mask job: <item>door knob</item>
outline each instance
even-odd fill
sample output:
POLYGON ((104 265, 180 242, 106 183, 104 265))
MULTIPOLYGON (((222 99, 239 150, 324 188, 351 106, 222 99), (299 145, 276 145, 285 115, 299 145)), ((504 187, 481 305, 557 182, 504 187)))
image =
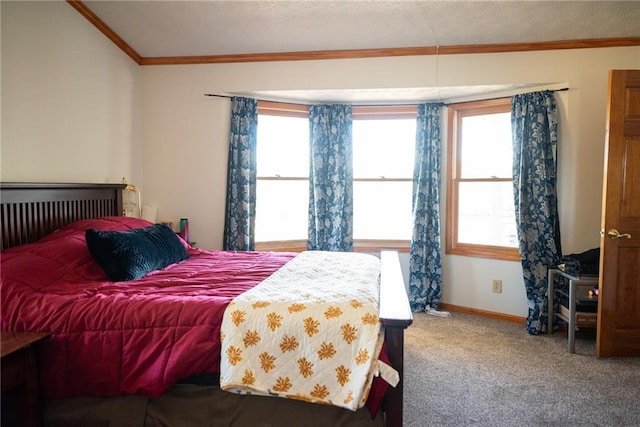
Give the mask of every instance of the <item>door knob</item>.
POLYGON ((610 229, 607 234, 610 239, 617 239, 624 238, 631 239, 631 235, 627 233, 622 234, 621 235, 617 229, 610 229))

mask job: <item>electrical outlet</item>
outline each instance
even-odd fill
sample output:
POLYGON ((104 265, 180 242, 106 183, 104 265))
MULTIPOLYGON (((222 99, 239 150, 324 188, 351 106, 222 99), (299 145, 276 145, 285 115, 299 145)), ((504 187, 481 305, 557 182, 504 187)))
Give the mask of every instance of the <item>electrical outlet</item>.
POLYGON ((493 279, 492 284, 492 292, 497 293, 502 293, 502 280, 497 279, 493 279))

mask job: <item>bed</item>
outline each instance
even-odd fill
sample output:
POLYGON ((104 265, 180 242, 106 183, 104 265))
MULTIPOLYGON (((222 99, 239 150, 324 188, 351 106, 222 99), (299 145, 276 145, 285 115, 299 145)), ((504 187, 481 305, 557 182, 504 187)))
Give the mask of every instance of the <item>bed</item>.
MULTIPOLYGON (((256 413, 254 420, 264 420, 258 409, 262 406, 271 413, 282 404, 281 412, 298 417, 303 416, 320 420, 324 415, 317 410, 329 412, 328 406, 259 396, 235 396, 200 383, 205 376, 197 374, 215 372, 222 356, 212 357, 203 365, 199 341, 189 342, 188 333, 219 321, 221 314, 209 313, 210 317, 193 314, 194 318, 180 324, 184 333, 176 334, 176 328, 166 331, 164 335, 180 336, 193 351, 182 351, 165 357, 157 370, 140 367, 139 372, 159 372, 159 379, 150 386, 140 384, 141 379, 132 374, 125 387, 110 388, 108 367, 88 364, 72 375, 73 381, 60 370, 47 368, 47 363, 63 365, 70 353, 87 351, 81 346, 67 346, 56 353, 51 345, 43 345, 41 353, 43 368, 42 381, 45 392, 50 398, 46 403, 46 412, 53 417, 62 414, 67 418, 87 419, 88 408, 95 413, 104 407, 110 413, 126 414, 127 421, 133 425, 169 424, 184 425, 184 420, 194 416, 195 409, 187 409, 183 415, 177 408, 205 408, 203 419, 210 419, 212 411, 219 410, 201 402, 224 401, 236 409, 225 412, 256 413), (173 373, 165 367, 183 364, 183 370, 173 373), (149 414, 165 410, 150 423, 149 414), (173 416, 185 416, 181 421, 166 421, 173 416), (140 417, 140 424, 131 422, 140 417)), ((114 219, 122 214, 122 184, 3 183, 1 187, 2 207, 2 249, 16 248, 38 241, 47 241, 60 236, 60 230, 72 236, 76 251, 83 243, 76 237, 80 231, 105 221, 107 230, 122 231, 143 227, 132 219, 114 219)), ((396 387, 388 387, 382 405, 384 416, 383 423, 388 426, 402 426, 403 330, 411 324, 412 318, 397 257, 394 252, 382 252, 380 264, 380 298, 378 316, 384 330, 384 343, 389 364, 399 373, 399 382, 396 387)), ((296 254, 255 252, 251 254, 252 259, 245 268, 254 283, 270 276, 293 258, 296 254), (252 267, 258 258, 267 260, 266 267, 257 269, 252 267)), ((213 299, 204 290, 205 277, 193 277, 193 268, 182 270, 175 271, 182 290, 201 296, 200 302, 213 299)), ((127 289, 112 282, 101 285, 100 292, 111 295, 122 295, 129 311, 132 298, 126 299, 127 289)), ((134 351, 153 352, 157 337, 136 336, 134 351)), ((206 263, 210 252, 192 248, 182 242, 192 261, 206 263)), ((97 330, 109 325, 114 316, 94 316, 95 325, 85 325, 97 330)), ((348 419, 352 411, 331 408, 332 414, 345 419, 344 425, 359 425, 348 419)), ((93 265, 81 272, 89 276, 101 274, 99 267, 93 265)), ((2 319, 16 329, 28 329, 28 325, 2 319)), ((221 253, 226 263, 233 261, 234 253, 221 253)), ((115 308, 117 299, 107 301, 104 310, 115 308)), ((232 300, 230 295, 221 299, 222 309, 232 300)), ((146 286, 145 277, 135 281, 137 286, 146 286)), ((46 330, 48 325, 44 320, 35 329, 46 330)), ((161 294, 157 288, 148 287, 148 293, 161 294)), ((247 279, 246 274, 241 274, 240 289, 247 279)), ((168 290, 172 286, 165 282, 161 291, 168 290)), ((14 250, 2 253, 10 258, 14 250)), ((81 306, 73 310, 87 310, 91 308, 81 306)), ((191 313, 191 309, 182 309, 182 314, 191 313)), ((111 351, 106 343, 101 351, 111 351)), ((237 287, 238 283, 230 281, 229 286, 237 287)), ((13 307, 10 311, 18 313, 20 309, 13 307)), ((244 258, 238 265, 249 262, 244 258)), ((69 323, 74 329, 81 326, 69 323)), ((170 316, 162 312, 159 317, 170 316)), ((59 294, 68 292, 62 288, 59 294)), ((115 372, 122 367, 114 366, 115 372)))

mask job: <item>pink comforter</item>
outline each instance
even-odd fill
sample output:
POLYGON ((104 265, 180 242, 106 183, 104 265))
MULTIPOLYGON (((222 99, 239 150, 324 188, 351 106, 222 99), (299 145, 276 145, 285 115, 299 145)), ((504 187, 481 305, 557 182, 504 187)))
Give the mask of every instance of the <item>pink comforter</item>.
POLYGON ((256 285, 296 255, 289 253, 205 251, 188 247, 189 259, 154 272, 141 279, 128 282, 108 282, 105 274, 91 256, 84 241, 84 231, 88 228, 108 230, 125 230, 150 224, 145 221, 131 218, 113 218, 80 221, 64 228, 37 243, 4 250, 1 255, 1 299, 0 327, 4 330, 48 331, 52 334, 41 350, 41 385, 46 397, 93 396, 111 396, 125 394, 160 395, 178 380, 192 375, 218 372, 220 361, 220 326, 224 309, 233 297, 256 285))

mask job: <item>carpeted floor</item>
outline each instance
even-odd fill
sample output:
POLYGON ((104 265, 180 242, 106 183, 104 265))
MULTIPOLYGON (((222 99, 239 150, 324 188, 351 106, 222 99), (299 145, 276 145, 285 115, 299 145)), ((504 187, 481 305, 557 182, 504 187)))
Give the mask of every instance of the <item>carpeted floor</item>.
POLYGON ((527 334, 523 325, 454 312, 450 318, 439 318, 416 312, 413 325, 408 328, 405 335, 405 389, 404 424, 408 426, 604 426, 640 426, 640 358, 595 358, 595 333, 591 330, 579 331, 576 336, 576 354, 568 354, 566 331, 559 331, 550 336, 546 335, 534 336, 527 334))

